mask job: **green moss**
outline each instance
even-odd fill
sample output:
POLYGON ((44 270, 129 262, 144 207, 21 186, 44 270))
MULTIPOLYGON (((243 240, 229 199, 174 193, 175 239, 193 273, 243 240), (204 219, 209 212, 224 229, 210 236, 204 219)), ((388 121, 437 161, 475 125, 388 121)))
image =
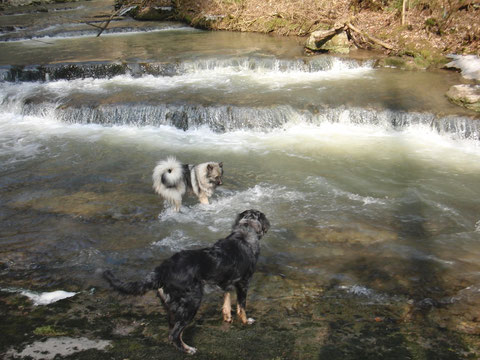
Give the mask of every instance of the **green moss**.
POLYGON ((269 19, 264 25, 265 31, 263 32, 272 32, 280 28, 286 27, 289 24, 288 21, 282 18, 278 17, 276 17, 269 19))
POLYGON ((438 23, 436 19, 434 18, 429 18, 425 20, 425 26, 430 27, 436 26, 438 23))
POLYGON ((42 326, 35 328, 33 332, 35 335, 44 336, 64 336, 68 334, 66 331, 63 331, 56 328, 50 325, 45 325, 47 326, 42 326))
POLYGON ((379 65, 381 66, 398 68, 402 69, 406 68, 406 62, 404 58, 400 57, 389 57, 379 61, 379 65))

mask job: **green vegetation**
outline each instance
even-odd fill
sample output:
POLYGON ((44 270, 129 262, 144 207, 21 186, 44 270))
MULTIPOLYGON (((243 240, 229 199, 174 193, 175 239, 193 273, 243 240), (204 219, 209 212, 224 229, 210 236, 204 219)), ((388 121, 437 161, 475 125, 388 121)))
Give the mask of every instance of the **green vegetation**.
POLYGON ((66 331, 63 331, 56 328, 51 325, 45 325, 47 326, 42 326, 35 328, 33 332, 35 335, 44 336, 64 336, 68 334, 66 331))

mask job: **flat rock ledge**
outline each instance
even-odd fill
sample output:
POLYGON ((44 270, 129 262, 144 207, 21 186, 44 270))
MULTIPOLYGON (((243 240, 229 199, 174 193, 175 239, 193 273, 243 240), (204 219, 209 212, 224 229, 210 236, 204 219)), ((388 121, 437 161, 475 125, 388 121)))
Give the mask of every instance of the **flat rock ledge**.
POLYGON ((455 85, 450 88, 446 94, 449 100, 456 104, 477 112, 480 112, 480 85, 469 85, 464 84, 460 85, 455 85))

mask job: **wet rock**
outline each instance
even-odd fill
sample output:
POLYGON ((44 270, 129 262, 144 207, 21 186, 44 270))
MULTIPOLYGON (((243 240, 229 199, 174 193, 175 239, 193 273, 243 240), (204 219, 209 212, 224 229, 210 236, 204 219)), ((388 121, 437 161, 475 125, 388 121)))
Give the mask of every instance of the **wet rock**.
POLYGON ((224 15, 217 15, 207 14, 203 16, 200 16, 197 18, 193 20, 192 25, 193 25, 198 28, 208 30, 215 29, 217 24, 221 22, 225 17, 224 15))
POLYGON ((122 322, 115 325, 117 326, 113 329, 112 333, 116 335, 122 336, 126 336, 130 334, 137 329, 140 324, 134 321, 135 322, 120 321, 122 322))
POLYGON ((144 209, 145 204, 158 204, 158 200, 154 195, 133 193, 118 191, 103 193, 99 193, 91 191, 80 191, 70 194, 61 190, 38 192, 32 195, 21 197, 9 204, 9 206, 18 209, 32 209, 38 211, 66 215, 91 221, 108 220, 116 220, 139 221, 151 219, 155 217, 155 212, 150 212, 144 209))
POLYGON ((68 80, 81 79, 89 77, 102 78, 108 78, 119 75, 125 74, 131 71, 127 64, 111 63, 83 63, 71 64, 67 63, 59 64, 21 66, 6 66, 0 67, 0 80, 12 82, 23 81, 50 81, 63 79, 68 80))
POLYGON ((309 243, 327 242, 328 243, 357 244, 368 245, 388 241, 388 242, 397 240, 397 233, 375 228, 366 224, 354 224, 349 228, 345 226, 314 227, 305 225, 298 228, 295 232, 297 237, 302 240, 309 243))
POLYGON ((480 86, 476 85, 468 85, 464 84, 462 85, 455 85, 450 88, 446 94, 449 100, 456 104, 475 111, 480 112, 480 86))
POLYGON ((431 317, 440 327, 454 329, 462 333, 480 335, 480 292, 478 287, 474 285, 470 285, 460 290, 454 296, 442 300, 446 306, 441 307, 431 314, 431 317))
POLYGON ((58 356, 63 357, 79 352, 91 349, 104 350, 112 343, 110 341, 100 340, 92 340, 82 337, 78 338, 62 337, 58 337, 54 338, 50 338, 45 341, 37 341, 28 345, 20 352, 12 350, 7 354, 15 358, 19 357, 37 360, 44 359, 48 360, 53 359, 58 356))
POLYGON ((333 30, 327 30, 325 31, 316 31, 312 33, 306 43, 306 48, 313 51, 323 51, 335 53, 348 54, 350 51, 351 46, 347 34, 342 30, 337 31, 333 30))

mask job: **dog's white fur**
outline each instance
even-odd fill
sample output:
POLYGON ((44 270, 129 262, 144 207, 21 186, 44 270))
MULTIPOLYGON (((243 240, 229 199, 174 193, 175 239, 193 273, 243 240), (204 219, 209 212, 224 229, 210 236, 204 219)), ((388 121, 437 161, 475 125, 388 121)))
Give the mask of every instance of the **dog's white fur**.
POLYGON ((182 197, 186 191, 186 187, 183 178, 183 170, 180 162, 174 157, 169 157, 165 160, 159 161, 154 169, 152 179, 153 177, 153 187, 156 193, 160 194, 166 201, 175 206, 176 211, 179 211, 182 201, 182 197), (176 185, 174 188, 167 188, 162 182, 162 175, 165 174, 169 182, 176 185))
MULTIPOLYGON (((159 161, 154 169, 152 177, 153 179, 153 187, 156 193, 162 196, 168 202, 175 207, 175 211, 179 212, 182 202, 182 198, 187 190, 185 179, 183 166, 175 157, 171 156, 166 159, 159 161), (167 187, 162 181, 163 175, 171 187, 167 187)), ((214 166, 219 164, 212 162, 207 162, 196 165, 188 165, 188 169, 190 174, 190 185, 193 192, 202 204, 209 204, 208 198, 212 196, 215 188, 210 184, 207 177, 209 165, 214 166)))

